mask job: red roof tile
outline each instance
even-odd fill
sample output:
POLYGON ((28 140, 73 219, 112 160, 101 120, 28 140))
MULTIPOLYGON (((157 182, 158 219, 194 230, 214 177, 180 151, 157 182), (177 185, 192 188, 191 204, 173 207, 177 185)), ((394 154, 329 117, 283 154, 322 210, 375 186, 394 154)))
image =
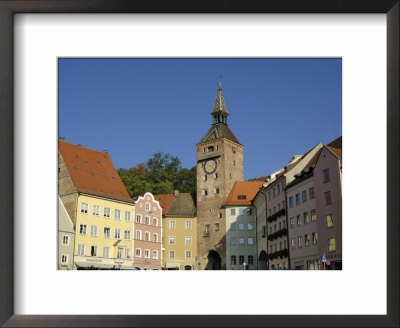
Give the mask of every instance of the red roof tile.
POLYGON ((234 185, 224 205, 250 205, 253 199, 265 181, 237 181, 234 185))
POLYGON ((326 146, 331 147, 338 149, 342 149, 342 136, 341 136, 337 138, 331 142, 326 146))
POLYGON ((342 159, 342 149, 332 148, 334 147, 328 147, 330 151, 331 150, 341 161, 342 159))
POLYGON ((154 195, 154 199, 157 200, 162 208, 162 214, 165 215, 169 208, 174 198, 174 195, 172 194, 161 194, 159 195, 154 195))
POLYGON ((121 180, 112 162, 110 157, 107 153, 94 150, 72 144, 59 139, 59 150, 62 155, 73 183, 79 192, 90 194, 102 197, 124 201, 133 203, 133 202, 121 180))

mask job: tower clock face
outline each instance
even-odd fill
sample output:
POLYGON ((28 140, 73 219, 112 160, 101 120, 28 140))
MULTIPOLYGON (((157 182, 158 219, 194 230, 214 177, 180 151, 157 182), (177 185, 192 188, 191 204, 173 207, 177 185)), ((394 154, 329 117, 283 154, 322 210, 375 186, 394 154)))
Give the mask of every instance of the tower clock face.
POLYGON ((204 168, 205 172, 209 174, 213 173, 216 170, 217 164, 215 160, 211 159, 211 160, 206 161, 204 168))

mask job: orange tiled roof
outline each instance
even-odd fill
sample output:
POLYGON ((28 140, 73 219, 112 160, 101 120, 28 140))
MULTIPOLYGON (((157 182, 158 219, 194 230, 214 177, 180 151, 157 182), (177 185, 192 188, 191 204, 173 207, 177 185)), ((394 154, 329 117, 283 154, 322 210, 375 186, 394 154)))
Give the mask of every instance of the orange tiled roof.
POLYGON ((154 199, 157 200, 162 208, 162 214, 165 215, 169 208, 174 198, 174 195, 172 194, 161 194, 159 195, 154 195, 154 199))
POLYGON ((328 147, 330 151, 331 150, 341 161, 342 159, 342 149, 332 148, 334 147, 328 147))
POLYGON ((234 185, 224 205, 250 205, 252 201, 262 185, 263 185, 264 181, 237 181, 234 185), (243 194, 246 197, 243 200, 243 194))
POLYGON ((337 138, 328 144, 327 146, 330 147, 338 149, 340 149, 341 151, 342 147, 342 136, 341 136, 337 138))
POLYGON ((110 156, 106 153, 90 149, 69 143, 59 139, 59 150, 62 155, 73 183, 77 190, 81 192, 102 197, 129 202, 134 203, 129 195, 111 160, 110 156))

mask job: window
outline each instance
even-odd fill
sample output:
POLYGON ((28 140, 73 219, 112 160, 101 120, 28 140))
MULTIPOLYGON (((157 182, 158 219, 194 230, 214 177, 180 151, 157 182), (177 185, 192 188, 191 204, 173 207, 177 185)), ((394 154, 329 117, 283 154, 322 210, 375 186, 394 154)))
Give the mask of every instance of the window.
POLYGON ((88 214, 89 206, 87 203, 81 203, 81 213, 86 214, 88 214))
POLYGON ((266 228, 265 224, 262 228, 262 237, 265 237, 266 235, 266 228))
POLYGON ((326 205, 331 205, 332 203, 332 198, 331 191, 328 191, 324 193, 325 206, 326 205))
POLYGON ((254 244, 254 240, 253 237, 248 237, 247 240, 247 244, 249 245, 253 245, 254 244))
POLYGON ((314 245, 317 244, 318 240, 318 234, 319 233, 316 232, 312 233, 312 241, 314 245))
POLYGON ((283 180, 281 184, 282 186, 282 191, 284 191, 285 182, 283 180))
POLYGON ((277 265, 277 269, 280 270, 281 270, 281 263, 278 263, 277 265))
POLYGON ((230 245, 236 245, 236 238, 235 237, 231 237, 230 240, 230 245))
POLYGON ((306 224, 310 222, 309 219, 309 217, 308 212, 304 212, 303 215, 303 220, 304 224, 306 224))
POLYGON ((91 228, 91 236, 98 236, 98 227, 94 225, 92 225, 91 228))
POLYGON ((116 239, 120 239, 121 237, 121 229, 115 229, 114 238, 116 239))
POLYGON ((68 262, 68 255, 64 255, 64 253, 61 257, 61 263, 63 264, 67 264, 68 262))
POLYGON ((245 209, 241 208, 239 210, 239 215, 245 215, 245 209))
POLYGON ((271 194, 269 190, 268 193, 268 200, 271 200, 271 194))
POLYGON ((230 261, 231 265, 236 265, 236 257, 237 256, 233 255, 229 258, 231 258, 231 263, 230 261))
POLYGON ((108 247, 103 247, 103 257, 105 258, 109 258, 110 256, 110 248, 108 247))
POLYGON ((277 230, 281 230, 281 223, 279 223, 279 229, 277 230))
POLYGON ((191 245, 192 244, 192 240, 190 236, 189 237, 185 237, 185 245, 191 245))
POLYGON ((107 227, 105 227, 104 230, 104 238, 110 238, 111 233, 111 229, 107 227))
POLYGON ((219 223, 215 223, 215 231, 219 231, 219 223))
POLYGON ((150 203, 146 202, 145 205, 145 209, 148 213, 150 210, 150 203))
POLYGON ((302 236, 298 236, 298 247, 302 247, 302 236))
POLYGON ((69 245, 69 236, 68 235, 64 235, 63 237, 62 244, 65 245, 69 245))
POLYGON ((307 191, 305 190, 303 191, 302 192, 302 201, 303 203, 307 201, 307 191))
POLYGON ((214 179, 218 179, 218 173, 214 173, 214 179))
POLYGON ((333 218, 333 214, 330 214, 326 215, 326 224, 327 228, 333 228, 334 226, 333 218))
POLYGON ((254 256, 253 255, 249 255, 248 258, 248 264, 250 265, 254 265, 254 256))
POLYGON ((272 191, 272 197, 275 198, 275 186, 272 191))
POLYGON ((106 218, 110 218, 111 216, 111 209, 107 207, 105 207, 103 211, 103 216, 106 218))
POLYGON ((150 223, 150 217, 149 216, 145 216, 145 222, 143 222, 147 225, 151 224, 150 223))
POLYGON ((293 196, 289 197, 289 207, 292 208, 293 206, 293 197, 291 197, 293 196))
POLYGON ((150 241, 150 232, 146 231, 145 233, 145 237, 144 235, 145 238, 143 239, 146 241, 150 241))
POLYGON ((173 220, 172 220, 170 221, 169 222, 169 229, 175 229, 175 223, 177 223, 173 220))
POLYGON ((295 248, 296 246, 295 242, 295 238, 291 238, 291 248, 295 248))
POLYGON ((190 259, 191 257, 191 251, 190 250, 186 250, 185 253, 185 257, 186 259, 190 259))
POLYGON ((309 190, 309 199, 311 199, 309 200, 314 199, 315 195, 314 197, 314 187, 310 187, 309 190))
POLYGON ((153 259, 156 259, 157 261, 158 257, 158 252, 159 251, 155 250, 153 252, 153 259))
POLYGON ((280 192, 280 184, 278 184, 277 187, 277 193, 279 196, 280 192))
POLYGON ((191 229, 192 227, 191 223, 193 222, 189 221, 185 221, 185 228, 187 229, 191 229))
POLYGON ((237 199, 240 200, 245 200, 246 199, 246 195, 237 195, 237 199))
POLYGON ((317 258, 316 260, 313 260, 307 261, 307 270, 319 270, 320 268, 320 262, 317 258))
POLYGON ((131 231, 129 230, 125 230, 124 233, 124 239, 126 240, 130 240, 131 238, 131 231))
POLYGON ((149 249, 145 249, 144 252, 144 258, 149 259, 150 259, 150 250, 149 249))
POLYGON ((313 210, 311 210, 311 221, 313 222, 317 220, 317 218, 315 209, 313 210))
POLYGON ((208 152, 210 152, 214 151, 214 146, 210 146, 207 148, 208 152))
POLYGON ((282 209, 286 208, 285 207, 285 200, 283 200, 282 203, 282 209))
POLYGON ((239 245, 244 245, 245 243, 245 238, 241 237, 239 239, 239 245))
POLYGON ((153 233, 153 242, 158 242, 158 234, 157 233, 153 233))
POLYGON ((294 218, 295 217, 292 217, 288 220, 290 220, 290 228, 294 228, 295 227, 294 218))
POLYGON ((205 189, 203 190, 202 191, 202 195, 207 196, 208 195, 208 191, 205 189))
POLYGON ((253 230, 253 223, 248 223, 247 226, 247 230, 253 230))
POLYGON ((90 252, 91 256, 93 256, 97 257, 97 248, 98 250, 97 246, 91 246, 91 254, 90 252))
POLYGON ((208 224, 206 225, 205 226, 205 234, 208 234, 206 235, 210 234, 210 225, 208 224))
POLYGON ((296 216, 297 226, 300 226, 302 224, 301 220, 301 216, 299 215, 296 216))
POLYGON ((287 241, 285 238, 284 243, 284 249, 287 249, 287 241))
POLYGON ((131 212, 129 211, 125 211, 125 221, 130 222, 131 218, 131 212))
POLYGON ((277 227, 275 223, 274 228, 274 234, 277 230, 277 227))
POLYGON ((203 181, 207 181, 207 175, 203 175, 203 181))
POLYGON ((236 215, 236 211, 233 207, 231 210, 231 215, 236 215))
POLYGON ((273 246, 271 244, 270 248, 270 252, 272 255, 273 251, 273 246))
POLYGON ((142 238, 142 231, 138 230, 136 230, 136 238, 137 240, 141 240, 142 238))
POLYGON ((305 246, 309 246, 310 244, 311 239, 310 234, 306 234, 304 239, 305 241, 305 246))
POLYGON ((283 262, 283 269, 286 270, 287 268, 287 262, 283 262))
POLYGON ((115 209, 114 214, 114 219, 116 220, 120 220, 121 218, 121 210, 117 209, 115 209))
POLYGON ((136 217, 136 223, 141 223, 142 221, 142 217, 139 213, 136 217))
POLYGON ((139 258, 141 258, 141 249, 140 248, 136 248, 135 256, 139 258))
POLYGON ((157 218, 153 218, 153 226, 158 226, 158 219, 157 218))
POLYGON ((87 233, 87 225, 85 224, 80 224, 79 234, 84 235, 88 234, 87 233))
POLYGON ((93 205, 93 215, 95 216, 99 216, 100 214, 100 206, 98 205, 93 205))
POLYGON ((125 250, 121 247, 118 247, 117 250, 117 258, 123 258, 123 250, 125 250))
POLYGON ((272 232, 272 226, 270 226, 269 229, 269 233, 271 236, 272 232))
POLYGON ((174 245, 175 243, 175 237, 173 236, 169 236, 169 243, 170 245, 174 245))
POLYGON ((173 259, 174 257, 175 259, 175 251, 174 250, 170 250, 169 253, 169 258, 173 259))
POLYGON ((329 168, 327 168, 323 170, 322 173, 322 177, 323 183, 329 182, 330 180, 330 172, 329 168))
POLYGON ((130 259, 130 249, 125 249, 125 257, 126 259, 130 259))
POLYGON ((273 208, 273 212, 275 215, 276 211, 276 206, 274 206, 273 208))
POLYGON ((295 195, 296 202, 296 206, 299 205, 300 205, 300 194, 299 193, 295 195))
POLYGON ((241 255, 239 257, 239 265, 243 265, 244 261, 244 257, 245 256, 241 255))
POLYGON ((335 238, 329 238, 328 241, 328 251, 331 252, 335 252, 336 250, 336 243, 335 238))
POLYGON ((251 208, 247 208, 246 210, 246 214, 248 215, 252 215, 252 209, 251 208))
POLYGON ((239 231, 240 230, 244 230, 244 223, 239 223, 238 226, 239 231))
POLYGON ((218 213, 218 217, 219 219, 222 218, 222 213, 218 213))
POLYGON ((278 205, 278 213, 280 210, 280 202, 278 205))
POLYGON ((270 208, 269 210, 269 216, 273 215, 272 214, 272 210, 270 208))
POLYGON ((217 188, 214 188, 214 193, 218 194, 219 192, 219 187, 215 187, 217 188))

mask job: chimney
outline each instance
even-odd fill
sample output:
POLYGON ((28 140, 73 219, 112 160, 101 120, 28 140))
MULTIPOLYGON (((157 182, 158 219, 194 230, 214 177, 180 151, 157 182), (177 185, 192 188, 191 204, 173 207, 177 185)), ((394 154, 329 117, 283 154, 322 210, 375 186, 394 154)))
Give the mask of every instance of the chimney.
POLYGON ((179 193, 179 191, 178 190, 174 190, 174 197, 177 197, 179 193))

